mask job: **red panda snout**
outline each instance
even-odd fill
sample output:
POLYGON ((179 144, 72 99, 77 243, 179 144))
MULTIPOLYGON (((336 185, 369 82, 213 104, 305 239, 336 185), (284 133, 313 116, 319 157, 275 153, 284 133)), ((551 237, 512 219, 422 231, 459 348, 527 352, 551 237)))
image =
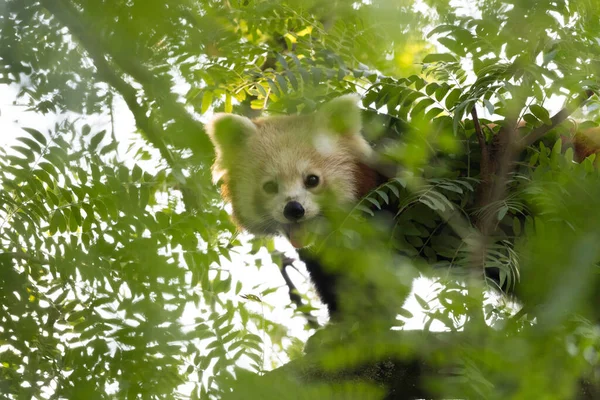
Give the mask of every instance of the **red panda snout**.
POLYGON ((291 222, 295 222, 301 219, 305 214, 305 210, 301 203, 297 201, 290 201, 285 205, 283 213, 286 218, 291 222))

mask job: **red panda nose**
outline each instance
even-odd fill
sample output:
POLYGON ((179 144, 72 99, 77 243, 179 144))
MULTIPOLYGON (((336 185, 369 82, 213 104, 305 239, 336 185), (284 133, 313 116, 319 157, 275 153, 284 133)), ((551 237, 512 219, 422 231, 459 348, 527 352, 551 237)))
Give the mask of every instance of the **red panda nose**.
POLYGON ((293 222, 298 220, 304 216, 305 212, 304 208, 299 202, 295 201, 290 201, 285 205, 283 213, 285 218, 293 222))

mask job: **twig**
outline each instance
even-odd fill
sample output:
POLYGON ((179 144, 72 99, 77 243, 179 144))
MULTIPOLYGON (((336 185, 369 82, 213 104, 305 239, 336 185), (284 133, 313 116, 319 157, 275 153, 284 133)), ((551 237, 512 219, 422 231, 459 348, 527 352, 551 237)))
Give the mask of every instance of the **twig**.
POLYGON ((114 106, 114 98, 113 93, 111 90, 109 93, 109 103, 110 101, 109 108, 109 112, 111 123, 111 138, 113 142, 117 142, 117 140, 115 131, 115 127, 114 106))
MULTIPOLYGON (((299 309, 304 306, 301 296, 299 294, 297 289, 292 281, 289 276, 286 269, 288 267, 293 267, 293 259, 280 254, 281 260, 280 272, 285 282, 288 289, 290 299, 297 307, 299 309)), ((302 311, 302 313, 305 317, 310 327, 314 329, 318 329, 320 327, 315 317, 306 311, 302 311)))

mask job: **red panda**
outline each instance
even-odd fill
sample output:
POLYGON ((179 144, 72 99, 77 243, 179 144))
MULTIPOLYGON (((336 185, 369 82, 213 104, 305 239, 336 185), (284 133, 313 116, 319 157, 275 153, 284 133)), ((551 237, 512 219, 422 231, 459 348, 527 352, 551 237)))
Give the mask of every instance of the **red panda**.
POLYGON ((333 198, 338 206, 352 205, 386 179, 370 166, 374 156, 372 148, 362 136, 361 112, 358 106, 358 96, 346 95, 330 101, 315 113, 304 115, 278 116, 252 120, 242 116, 230 114, 217 114, 207 126, 207 132, 216 149, 216 158, 213 168, 213 177, 221 183, 223 198, 232 205, 234 221, 242 228, 255 235, 284 235, 299 252, 300 257, 305 263, 319 295, 328 308, 331 317, 337 310, 337 299, 335 293, 336 277, 324 271, 320 265, 305 249, 312 224, 322 217, 322 208, 333 198))
POLYGON ((335 99, 324 105, 318 112, 308 115, 281 116, 252 120, 242 116, 230 114, 217 114, 207 127, 207 132, 216 147, 216 160, 213 166, 213 176, 222 182, 222 194, 231 204, 235 221, 248 232, 258 235, 284 234, 296 248, 304 248, 303 233, 310 221, 320 216, 324 196, 331 195, 342 205, 355 203, 379 183, 377 172, 368 166, 374 152, 361 133, 361 116, 357 96, 347 95, 335 99))

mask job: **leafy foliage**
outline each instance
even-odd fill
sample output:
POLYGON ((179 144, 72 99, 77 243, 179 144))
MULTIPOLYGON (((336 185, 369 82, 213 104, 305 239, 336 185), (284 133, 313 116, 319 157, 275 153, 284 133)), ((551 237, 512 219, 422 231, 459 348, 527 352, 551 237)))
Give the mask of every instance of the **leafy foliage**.
POLYGON ((7 398, 221 398, 232 397, 281 398, 293 388, 298 397, 349 398, 411 398, 437 395, 448 398, 597 398, 599 277, 599 175, 594 154, 582 161, 577 133, 598 124, 600 6, 592 1, 534 0, 478 1, 468 7, 444 0, 412 1, 170 1, 8 0, 0 3, 0 85, 18 91, 15 100, 37 115, 65 117, 46 131, 21 122, 22 131, 0 155, 0 389, 7 398), (321 245, 324 261, 348 275, 345 306, 356 320, 327 327, 312 337, 303 356, 300 330, 314 331, 314 297, 294 275, 301 294, 278 271, 282 260, 271 239, 251 239, 238 235, 209 176, 213 153, 200 122, 215 111, 237 112, 250 116, 313 111, 324 100, 346 92, 359 92, 363 98, 365 134, 386 161, 402 167, 399 174, 363 199, 351 212, 336 210, 321 245), (427 367, 390 372, 408 378, 391 386, 371 365, 392 360, 398 365, 415 361, 427 367), (131 112, 138 133, 129 151, 123 152, 124 137, 114 115, 131 112), (432 293, 415 295, 415 308, 403 307, 418 272, 434 280, 432 293), (424 332, 390 331, 390 321, 401 326, 416 313, 424 315, 424 332), (371 215, 391 208, 395 217, 390 228, 371 215), (249 271, 272 276, 267 284, 248 284, 249 271), (108 116, 110 127, 96 126, 93 116, 108 116), (499 288, 516 295, 497 301, 499 288), (433 329, 448 330, 452 336, 435 336, 433 329))

